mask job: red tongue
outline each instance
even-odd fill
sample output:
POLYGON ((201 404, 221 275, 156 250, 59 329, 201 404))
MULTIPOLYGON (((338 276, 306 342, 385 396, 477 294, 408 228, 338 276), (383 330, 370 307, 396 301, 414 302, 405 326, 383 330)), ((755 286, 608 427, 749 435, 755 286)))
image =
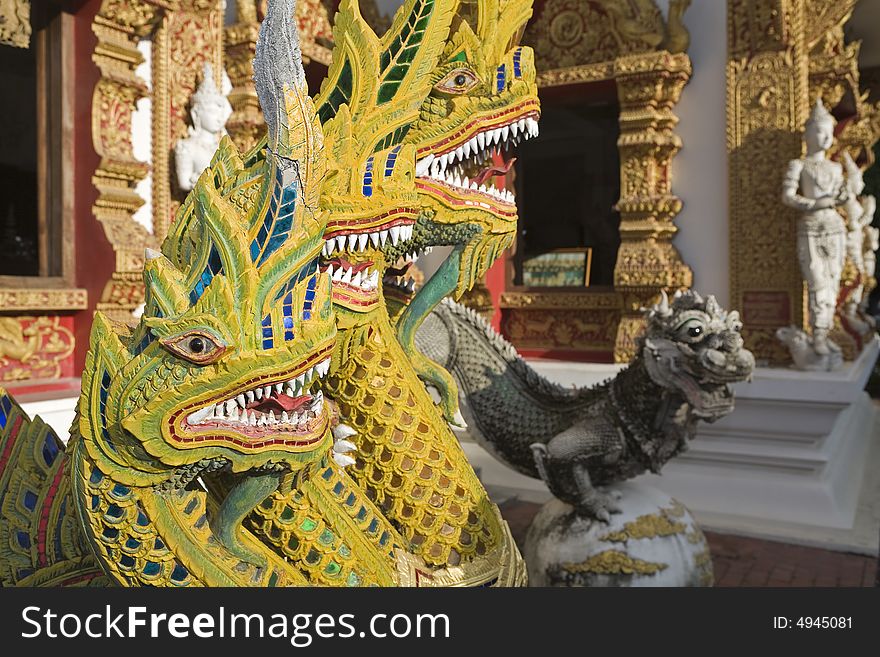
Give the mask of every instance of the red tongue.
POLYGON ((505 176, 510 170, 516 161, 515 157, 507 161, 502 165, 493 165, 482 171, 473 180, 478 186, 482 186, 489 178, 501 176, 505 176))
POLYGON ((275 413, 297 411, 311 400, 311 395, 300 396, 294 398, 285 394, 281 394, 270 398, 253 402, 247 406, 248 409, 258 411, 262 413, 267 413, 271 411, 275 413))

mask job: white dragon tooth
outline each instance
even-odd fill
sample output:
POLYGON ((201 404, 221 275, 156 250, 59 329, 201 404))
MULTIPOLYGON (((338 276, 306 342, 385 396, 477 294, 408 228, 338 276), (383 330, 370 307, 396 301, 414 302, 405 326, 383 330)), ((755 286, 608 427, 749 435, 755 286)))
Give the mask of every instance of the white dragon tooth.
POLYGON ((418 162, 416 166, 416 176, 421 177, 425 176, 429 171, 431 166, 435 159, 435 155, 430 154, 418 162))
POLYGON ((257 424, 257 420, 255 411, 251 411, 249 418, 248 423, 251 426, 256 426, 257 424))
POLYGON ((325 242, 322 248, 322 256, 326 256, 325 257, 330 255, 328 251, 328 244, 329 243, 325 242))
POLYGON ((344 269, 340 266, 334 273, 332 279, 337 282, 341 281, 344 274, 344 269))
POLYGON ((398 243, 400 235, 400 226, 392 226, 389 231, 391 236, 392 244, 396 246, 398 243))
POLYGON ((303 386, 305 381, 306 373, 304 372, 302 373, 296 377, 296 383, 297 393, 303 386))
POLYGON ((517 137, 519 130, 519 124, 518 122, 514 122, 510 125, 510 129, 513 136, 515 138, 517 137))
POLYGON ((263 396, 263 391, 262 387, 257 387, 254 392, 254 393, 256 400, 262 400, 263 396))
MULTIPOLYGON (((379 279, 379 273, 377 269, 373 274, 371 278, 371 284, 373 288, 377 288, 378 287, 379 279)), ((327 361, 327 368, 329 368, 329 361, 327 361)), ((326 373, 326 368, 325 371, 326 373)))
POLYGON ((326 274, 331 278, 333 278, 334 270, 332 264, 327 267, 326 274))
POLYGON ((518 125, 519 130, 522 134, 526 132, 526 127, 527 123, 525 119, 520 119, 517 125, 518 125))
POLYGON ((357 235, 353 234, 349 234, 347 237, 347 248, 349 252, 355 251, 358 239, 357 235))
MULTIPOLYGON (((228 416, 230 420, 238 421, 239 417, 239 411, 237 407, 233 409, 233 410, 228 416)), ((245 414, 248 412, 244 409, 241 413, 245 414)))
POLYGON ((351 283, 352 286, 356 287, 360 287, 362 280, 362 274, 359 270, 356 275, 352 278, 351 283))
POLYGON ((333 458, 336 463, 343 469, 347 467, 356 463, 355 459, 352 458, 346 454, 334 453, 333 458))
POLYGON ((281 423, 288 423, 289 421, 289 417, 286 411, 282 411, 281 416, 281 420, 280 418, 281 423))
POLYGON ((470 156, 471 150, 471 146, 470 142, 467 142, 463 145, 462 150, 462 158, 467 160, 470 156))
POLYGON ((209 406, 198 411, 192 413, 188 415, 187 420, 190 425, 194 425, 201 424, 205 420, 209 418, 209 416, 213 415, 213 406, 209 406))
POLYGON ((276 424, 277 422, 276 418, 273 411, 271 409, 268 414, 268 419, 271 424, 276 424))
POLYGON ((239 394, 236 398, 236 400, 238 404, 241 408, 245 408, 247 404, 244 394, 239 394))
POLYGON ((380 232, 380 238, 382 247, 384 247, 386 243, 388 236, 389 231, 387 230, 383 230, 381 231, 380 232))
POLYGON ((300 418, 298 414, 299 413, 293 412, 290 416, 289 420, 291 424, 296 425, 299 423, 300 418))
POLYGON ((369 236, 371 242, 374 248, 378 249, 380 246, 380 237, 378 232, 372 232, 369 236))
POLYGON ((509 126, 503 126, 502 131, 502 141, 506 142, 508 139, 510 134, 510 130, 509 126))
POLYGON ((456 187, 460 187, 462 186, 462 182, 460 176, 456 174, 454 179, 454 183, 456 187))
POLYGON ((363 233, 358 236, 358 251, 364 251, 366 247, 369 238, 368 234, 363 233))
POLYGON ((314 374, 314 366, 308 370, 304 373, 304 379, 306 383, 307 383, 311 382, 314 374))
POLYGON ((344 251, 346 242, 346 237, 343 235, 335 237, 336 247, 336 251, 344 251))
POLYGON ((476 137, 478 147, 481 151, 485 150, 486 140, 486 134, 482 132, 479 132, 476 137))
POLYGON ((342 454, 358 450, 355 444, 347 440, 342 439, 335 442, 333 446, 333 451, 337 453, 342 454))
POLYGON ((450 153, 445 153, 440 156, 438 161, 439 165, 439 169, 442 171, 446 169, 448 165, 450 153))
POLYGON ((463 146, 460 146, 456 148, 455 153, 455 157, 458 161, 462 161, 464 158, 464 150, 463 146))
POLYGON ((295 397, 295 391, 293 386, 288 382, 286 385, 285 390, 285 394, 291 397, 295 397))
POLYGON ((269 399, 272 395, 273 388, 270 384, 269 386, 265 386, 263 391, 264 393, 264 398, 269 399))
POLYGON ((357 431, 350 426, 340 422, 337 426, 332 429, 333 438, 337 440, 342 440, 350 438, 357 435, 357 431))
POLYGON ((470 189, 476 191, 478 190, 478 186, 477 186, 476 182, 471 182, 470 189))
POLYGON ((274 386, 276 393, 280 395, 282 393, 283 387, 283 383, 276 383, 274 386))
POLYGON ((215 417, 218 419, 223 419, 225 416, 225 404, 217 404, 215 407, 215 417))
POLYGON ((347 269, 341 279, 342 283, 350 284, 352 279, 353 272, 352 269, 347 269))
POLYGON ((268 424, 268 420, 266 416, 265 415, 261 415, 258 420, 258 425, 261 426, 265 426, 268 424))
POLYGON ((233 409, 235 409, 238 407, 236 401, 232 400, 227 400, 225 403, 225 407, 227 414, 231 413, 233 409))

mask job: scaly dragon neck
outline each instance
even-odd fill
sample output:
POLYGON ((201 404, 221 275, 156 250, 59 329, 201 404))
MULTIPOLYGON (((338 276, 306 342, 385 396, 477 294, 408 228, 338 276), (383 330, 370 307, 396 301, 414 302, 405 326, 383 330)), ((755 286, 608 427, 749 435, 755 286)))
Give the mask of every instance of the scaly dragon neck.
POLYGON ((352 468, 354 478, 398 529, 409 546, 432 567, 456 566, 492 551, 500 542, 502 529, 483 488, 468 462, 456 438, 440 415, 422 383, 410 366, 384 308, 361 314, 338 335, 337 361, 327 382, 328 394, 338 402, 343 419, 358 430, 358 460, 352 468))
POLYGON ((610 401, 616 415, 618 425, 625 437, 628 446, 647 469, 657 473, 664 463, 675 454, 685 449, 691 423, 683 425, 671 420, 683 410, 684 400, 679 393, 659 385, 652 380, 644 363, 643 356, 639 355, 630 365, 621 371, 609 385, 610 401))

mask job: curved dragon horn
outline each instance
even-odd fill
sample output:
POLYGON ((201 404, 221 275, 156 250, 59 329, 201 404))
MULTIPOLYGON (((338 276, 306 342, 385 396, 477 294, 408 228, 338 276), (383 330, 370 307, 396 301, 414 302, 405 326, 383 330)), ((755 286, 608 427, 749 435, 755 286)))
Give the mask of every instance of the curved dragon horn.
POLYGON ((296 0, 269 0, 264 20, 261 26, 254 59, 254 79, 257 93, 268 129, 270 148, 279 155, 286 156, 285 150, 292 148, 295 144, 286 144, 292 134, 296 133, 298 126, 290 125, 291 119, 287 95, 292 92, 301 97, 308 94, 296 19, 296 0))
POLYGON ((665 290, 661 290, 661 299, 659 303, 655 305, 654 310, 657 315, 662 318, 666 318, 672 315, 672 310, 669 305, 669 301, 668 296, 665 290))

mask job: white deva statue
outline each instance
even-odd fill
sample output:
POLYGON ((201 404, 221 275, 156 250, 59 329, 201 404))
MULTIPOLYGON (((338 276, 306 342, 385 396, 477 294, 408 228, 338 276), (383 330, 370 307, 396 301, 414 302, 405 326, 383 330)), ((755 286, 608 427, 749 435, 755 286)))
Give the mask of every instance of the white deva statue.
POLYGON ((222 138, 226 133, 225 126, 233 111, 226 94, 225 90, 231 87, 227 74, 223 73, 223 90, 217 88, 212 66, 206 63, 203 79, 192 100, 191 118, 193 124, 187 137, 178 142, 175 149, 176 168, 178 184, 181 190, 187 192, 193 189, 203 171, 208 168, 222 138))
POLYGON ((846 203, 850 195, 844 181, 842 165, 826 159, 826 151, 833 145, 835 121, 819 99, 814 107, 805 127, 806 157, 790 162, 783 181, 782 202, 803 212, 797 227, 797 249, 800 268, 808 287, 809 319, 812 330, 810 348, 818 360, 832 360, 829 356, 840 354, 840 347, 828 339, 828 333, 832 329, 840 286, 840 280, 846 257, 847 229, 843 218, 836 208, 846 203))
POLYGON ((847 151, 843 157, 847 178, 846 184, 849 196, 845 204, 848 231, 847 244, 847 253, 850 260, 860 274, 859 284, 848 297, 843 312, 852 328, 863 335, 874 330, 874 321, 866 312, 865 286, 874 275, 876 266, 875 246, 877 229, 871 226, 876 206, 874 196, 860 196, 865 188, 863 174, 847 151))

